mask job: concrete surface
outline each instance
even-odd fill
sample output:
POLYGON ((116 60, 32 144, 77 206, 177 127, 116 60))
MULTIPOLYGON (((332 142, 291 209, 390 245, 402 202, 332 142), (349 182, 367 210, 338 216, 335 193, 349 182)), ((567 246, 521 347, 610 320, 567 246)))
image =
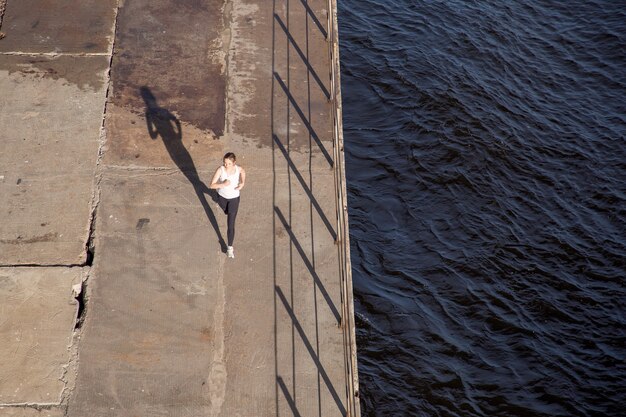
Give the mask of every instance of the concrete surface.
POLYGON ((70 349, 78 305, 72 294, 72 286, 81 283, 86 271, 82 268, 0 268, 0 341, 0 401, 0 405, 27 403, 55 404, 59 402, 68 381, 67 372, 71 358, 70 349))
MULTIPOLYGON (((35 147, 9 147, 5 184, 9 193, 0 198, 0 210, 18 212, 0 231, 5 248, 21 247, 13 240, 28 241, 24 248, 35 248, 37 237, 31 230, 40 224, 36 212, 50 213, 50 221, 66 222, 82 232, 72 231, 79 256, 56 241, 34 251, 10 252, 5 262, 79 264, 87 262, 84 251, 89 243, 95 251, 85 295, 86 319, 72 337, 79 342, 71 360, 78 370, 68 376, 67 388, 47 412, 63 411, 63 416, 338 416, 346 414, 346 355, 341 326, 341 304, 332 134, 326 0, 155 0, 128 0, 86 4, 99 11, 98 24, 72 27, 94 43, 93 50, 112 52, 110 82, 102 68, 86 66, 89 61, 109 57, 98 52, 83 56, 87 44, 67 41, 61 29, 69 17, 79 20, 90 9, 71 1, 63 17, 57 12, 65 6, 51 0, 34 14, 8 0, 4 31, 11 20, 25 28, 45 13, 45 42, 32 33, 9 26, 15 39, 0 40, 0 51, 24 49, 23 59, 77 59, 72 67, 86 75, 53 74, 43 62, 29 63, 28 70, 49 75, 18 74, 15 53, 0 53, 0 76, 4 63, 8 87, 21 81, 26 92, 52 88, 41 81, 95 94, 93 112, 73 111, 78 121, 93 126, 105 119, 100 143, 82 153, 65 149, 63 163, 51 162, 50 152, 42 152, 40 180, 48 191, 22 199, 13 177, 31 172, 16 157, 38 155, 35 147), (226 220, 207 187, 226 150, 236 153, 248 176, 238 213, 234 260, 225 258, 226 220), (61 53, 55 57, 34 53, 54 45, 56 36, 61 53), (83 166, 90 186, 73 196, 75 186, 86 183, 77 168, 83 166), (115 36, 103 37, 99 27, 116 27, 115 36), (56 208, 49 200, 67 201, 71 195, 71 206, 56 208), (50 177, 61 178, 59 189, 52 188, 50 177)), ((14 86, 10 103, 19 102, 12 118, 0 118, 3 128, 36 106, 33 99, 19 97, 14 86)), ((57 133, 65 147, 78 137, 67 120, 66 110, 57 133)), ((38 397, 30 395, 21 407, 4 409, 36 413, 38 397)), ((30 124, 13 128, 15 137, 28 133, 30 124)), ((52 110, 40 116, 43 125, 55 114, 52 110)))
POLYGON ((23 265, 51 265, 84 264, 86 257, 86 244, 88 239, 95 164, 97 159, 106 89, 106 74, 109 60, 103 56, 78 57, 64 56, 53 57, 0 55, 0 138, 2 145, 0 156, 0 215, 3 220, 0 229, 0 266, 23 265))
POLYGON ((68 53, 108 53, 112 35, 112 25, 118 0, 7 0, 5 13, 2 24, 2 31, 6 36, 0 43, 0 52, 38 53, 43 52, 68 53))

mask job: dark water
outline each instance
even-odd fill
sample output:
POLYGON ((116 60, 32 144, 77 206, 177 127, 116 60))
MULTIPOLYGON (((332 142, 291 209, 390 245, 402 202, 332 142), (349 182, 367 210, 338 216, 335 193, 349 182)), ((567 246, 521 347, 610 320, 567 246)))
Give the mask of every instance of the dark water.
POLYGON ((499 1, 339 0, 339 11, 345 134, 362 407, 365 416, 626 416, 626 1, 499 1))

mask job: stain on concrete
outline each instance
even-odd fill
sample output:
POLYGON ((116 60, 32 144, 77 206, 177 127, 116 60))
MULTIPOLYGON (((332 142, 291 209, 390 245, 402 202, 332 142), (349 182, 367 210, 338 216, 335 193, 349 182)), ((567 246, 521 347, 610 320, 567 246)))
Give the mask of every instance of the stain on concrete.
POLYGON ((43 235, 36 236, 28 238, 21 237, 21 235, 14 239, 0 239, 0 243, 7 244, 16 245, 36 243, 43 242, 51 242, 57 240, 58 234, 54 232, 50 232, 43 235))
POLYGON ((0 56, 0 71, 6 71, 10 74, 16 73, 26 77, 58 80, 60 79, 77 86, 83 91, 100 91, 104 85, 105 79, 105 72, 108 66, 108 58, 103 56, 85 57, 59 56, 53 57, 38 56, 34 57, 30 56, 0 56))
POLYGON ((159 100, 160 105, 179 117, 182 123, 188 123, 205 132, 211 131, 218 136, 223 135, 225 112, 225 78, 220 60, 215 59, 221 51, 221 34, 224 26, 222 12, 224 0, 127 0, 118 12, 117 34, 111 72, 112 102, 117 106, 128 108, 132 112, 139 115, 145 113, 145 104, 140 93, 141 87, 148 87, 159 100))
POLYGON ((2 22, 6 36, 0 43, 0 52, 53 52, 90 53, 95 52, 104 53, 109 51, 109 42, 112 35, 117 0, 19 0, 9 2, 2 22), (87 49, 86 45, 93 45, 87 49))
POLYGON ((142 218, 140 219, 139 219, 136 225, 136 230, 140 230, 151 221, 150 220, 149 218, 142 218))
POLYGON ((210 328, 206 327, 203 327, 201 330, 200 335, 200 339, 203 341, 211 341, 213 338, 213 333, 210 328))

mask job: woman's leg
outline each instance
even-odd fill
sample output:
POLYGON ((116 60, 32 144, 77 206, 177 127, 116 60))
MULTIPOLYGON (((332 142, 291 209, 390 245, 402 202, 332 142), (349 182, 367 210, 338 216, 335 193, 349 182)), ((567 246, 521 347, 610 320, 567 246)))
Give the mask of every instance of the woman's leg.
POLYGON ((218 204, 225 214, 228 214, 228 202, 229 200, 225 198, 218 194, 218 201, 217 199, 218 204))
POLYGON ((228 227, 227 232, 228 246, 232 246, 233 244, 235 232, 235 222, 238 210, 239 203, 240 197, 235 198, 227 200, 227 207, 225 211, 227 212, 227 221, 228 227))

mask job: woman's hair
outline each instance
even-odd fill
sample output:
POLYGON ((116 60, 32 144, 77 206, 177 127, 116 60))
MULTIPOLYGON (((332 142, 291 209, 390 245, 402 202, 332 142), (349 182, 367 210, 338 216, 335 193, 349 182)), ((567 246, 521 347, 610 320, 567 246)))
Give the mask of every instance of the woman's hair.
POLYGON ((229 152, 224 155, 223 160, 229 159, 230 160, 234 163, 236 162, 236 157, 234 153, 230 152, 229 152))

